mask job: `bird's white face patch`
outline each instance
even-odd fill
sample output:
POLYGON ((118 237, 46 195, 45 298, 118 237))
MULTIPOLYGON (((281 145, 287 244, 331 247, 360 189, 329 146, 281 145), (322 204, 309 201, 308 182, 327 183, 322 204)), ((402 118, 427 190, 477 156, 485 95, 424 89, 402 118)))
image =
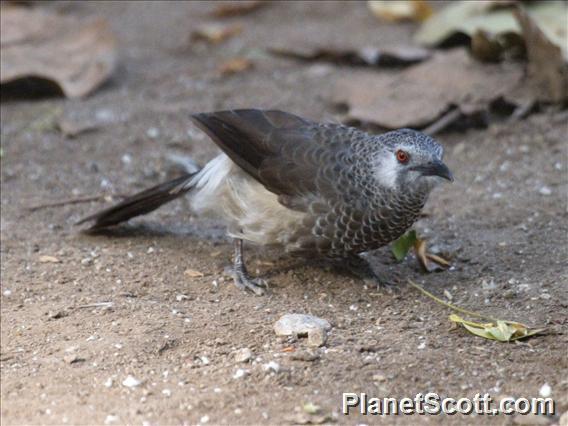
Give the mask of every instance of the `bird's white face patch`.
POLYGON ((375 176, 380 186, 383 186, 387 188, 392 189, 396 186, 397 177, 399 172, 399 164, 394 155, 386 155, 385 157, 381 158, 380 162, 377 163, 374 169, 375 176))

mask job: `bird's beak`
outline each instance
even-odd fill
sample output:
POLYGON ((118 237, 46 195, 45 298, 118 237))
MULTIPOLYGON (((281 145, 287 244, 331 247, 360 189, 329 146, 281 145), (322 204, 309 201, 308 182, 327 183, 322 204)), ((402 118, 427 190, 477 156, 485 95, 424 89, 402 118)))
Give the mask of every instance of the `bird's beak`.
POLYGON ((437 176, 448 180, 452 182, 454 179, 452 174, 448 167, 443 162, 438 160, 433 161, 426 164, 414 167, 414 170, 418 171, 424 176, 437 176))

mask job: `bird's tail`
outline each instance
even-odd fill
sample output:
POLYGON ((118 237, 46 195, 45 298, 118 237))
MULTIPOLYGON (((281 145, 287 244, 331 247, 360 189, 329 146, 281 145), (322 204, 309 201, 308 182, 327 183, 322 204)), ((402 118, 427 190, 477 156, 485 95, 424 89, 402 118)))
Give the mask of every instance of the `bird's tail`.
POLYGON ((146 214, 151 212, 163 205, 187 193, 193 186, 188 184, 196 173, 186 174, 173 180, 160 184, 135 194, 127 198, 115 205, 84 218, 78 221, 76 225, 91 221, 95 222, 88 230, 96 230, 116 225, 137 216, 146 214))

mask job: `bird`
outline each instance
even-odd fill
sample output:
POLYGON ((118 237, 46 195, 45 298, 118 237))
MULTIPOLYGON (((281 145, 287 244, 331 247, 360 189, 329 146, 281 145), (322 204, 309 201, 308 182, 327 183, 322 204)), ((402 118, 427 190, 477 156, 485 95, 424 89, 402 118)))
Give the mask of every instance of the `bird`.
POLYGON ((78 223, 92 222, 90 232, 117 225, 134 217, 148 213, 181 196, 189 196, 191 208, 195 214, 213 214, 225 222, 228 236, 233 239, 234 257, 231 271, 236 287, 261 295, 267 290, 267 281, 249 274, 244 257, 243 242, 260 246, 274 246, 292 255, 330 260, 377 277, 363 255, 388 244, 402 236, 416 221, 432 190, 443 180, 453 181, 453 175, 443 160, 444 148, 433 138, 415 130, 399 129, 376 135, 337 123, 319 123, 279 110, 238 109, 192 114, 190 119, 223 151, 198 170, 140 192, 110 207, 82 219, 78 223))

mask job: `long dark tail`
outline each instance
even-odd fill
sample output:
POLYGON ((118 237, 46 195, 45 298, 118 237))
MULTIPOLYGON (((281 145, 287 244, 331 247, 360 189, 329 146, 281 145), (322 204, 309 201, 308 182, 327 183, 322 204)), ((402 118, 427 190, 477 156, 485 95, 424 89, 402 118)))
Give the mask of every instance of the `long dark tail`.
POLYGON ((96 230, 112 226, 128 220, 137 216, 146 214, 153 211, 163 205, 185 194, 192 188, 188 185, 182 185, 189 181, 196 173, 191 174, 186 174, 173 180, 158 185, 140 192, 111 207, 84 218, 77 222, 76 225, 91 221, 95 222, 88 230, 96 230))

